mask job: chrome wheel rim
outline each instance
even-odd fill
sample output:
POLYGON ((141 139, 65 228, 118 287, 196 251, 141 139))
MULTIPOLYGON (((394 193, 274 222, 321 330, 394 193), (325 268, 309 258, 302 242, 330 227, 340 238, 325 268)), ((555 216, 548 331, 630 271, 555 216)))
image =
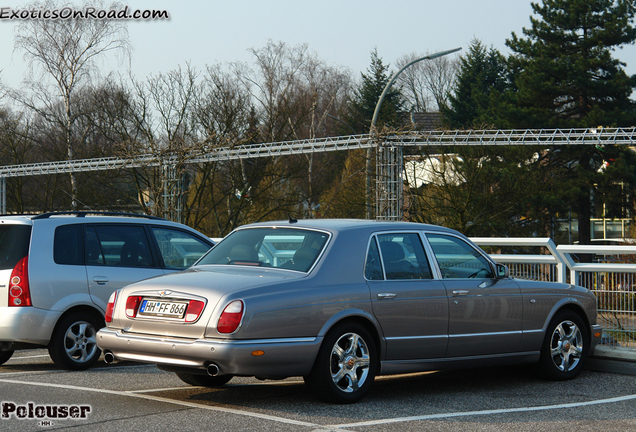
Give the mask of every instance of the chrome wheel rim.
POLYGON ((370 363, 369 349, 365 341, 357 333, 346 333, 339 338, 334 345, 331 351, 330 362, 331 375, 333 382, 337 388, 346 393, 353 393, 363 386, 368 379, 370 363))
POLYGON ((65 336, 64 345, 65 350, 68 357, 79 363, 85 362, 91 359, 95 354, 98 348, 96 341, 96 331, 92 325, 84 321, 79 321, 70 326, 67 331, 65 336))
POLYGON ((552 360, 557 369, 563 372, 567 372, 573 370, 580 362, 583 351, 584 343, 581 331, 577 325, 572 321, 566 320, 557 325, 552 334, 550 350, 552 360))

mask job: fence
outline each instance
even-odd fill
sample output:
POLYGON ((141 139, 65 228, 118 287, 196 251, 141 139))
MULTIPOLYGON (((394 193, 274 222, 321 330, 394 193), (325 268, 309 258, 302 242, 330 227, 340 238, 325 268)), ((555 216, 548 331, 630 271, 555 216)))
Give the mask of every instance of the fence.
POLYGON ((583 286, 593 291, 597 297, 598 319, 604 330, 602 345, 613 348, 636 348, 636 263, 636 246, 596 246, 562 245, 556 246, 550 238, 471 238, 475 243, 483 247, 495 248, 499 251, 513 247, 532 248, 542 248, 542 254, 521 253, 509 254, 491 252, 490 255, 498 262, 508 265, 512 276, 525 279, 572 283, 583 286), (577 257, 583 254, 593 254, 593 263, 581 263, 577 257))

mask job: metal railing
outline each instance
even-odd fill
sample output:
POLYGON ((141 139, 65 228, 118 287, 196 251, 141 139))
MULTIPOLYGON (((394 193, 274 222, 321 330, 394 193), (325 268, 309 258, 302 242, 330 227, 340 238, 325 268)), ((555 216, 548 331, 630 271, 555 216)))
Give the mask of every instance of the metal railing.
POLYGON ((597 296, 598 319, 604 330, 602 342, 606 347, 617 348, 636 348, 636 263, 636 246, 607 246, 557 245, 549 238, 471 238, 475 243, 484 247, 496 248, 525 247, 542 248, 543 254, 504 254, 491 251, 490 255, 495 261, 508 265, 512 276, 517 278, 578 284, 589 289, 597 296), (579 262, 577 257, 583 254, 594 254, 593 263, 579 262))

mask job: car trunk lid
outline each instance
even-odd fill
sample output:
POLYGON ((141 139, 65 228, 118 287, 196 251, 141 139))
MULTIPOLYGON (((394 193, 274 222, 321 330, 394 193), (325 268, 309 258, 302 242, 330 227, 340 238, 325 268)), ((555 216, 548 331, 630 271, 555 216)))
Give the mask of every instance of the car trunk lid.
POLYGON ((214 324, 225 304, 219 305, 220 301, 229 294, 242 290, 255 288, 264 285, 305 276, 305 274, 291 271, 234 266, 223 266, 216 265, 195 267, 186 271, 151 279, 133 284, 121 291, 113 324, 127 332, 152 335, 193 339, 204 337, 208 323, 214 324), (189 310, 197 307, 190 306, 191 302, 203 302, 204 306, 199 316, 191 322, 187 322, 189 310), (138 307, 135 316, 126 315, 126 301, 139 302, 136 306, 131 304, 128 308, 138 307))

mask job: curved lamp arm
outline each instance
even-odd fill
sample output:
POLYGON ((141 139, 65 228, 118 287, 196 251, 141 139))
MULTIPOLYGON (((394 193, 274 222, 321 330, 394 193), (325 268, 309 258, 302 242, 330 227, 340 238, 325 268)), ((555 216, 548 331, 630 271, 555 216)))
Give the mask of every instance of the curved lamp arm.
POLYGON ((461 47, 450 50, 434 53, 418 59, 414 60, 410 62, 404 66, 396 73, 392 77, 386 85, 376 105, 373 116, 372 120, 370 133, 374 132, 381 105, 389 88, 400 74, 407 68, 416 63, 424 60, 438 58, 461 50, 461 47))

